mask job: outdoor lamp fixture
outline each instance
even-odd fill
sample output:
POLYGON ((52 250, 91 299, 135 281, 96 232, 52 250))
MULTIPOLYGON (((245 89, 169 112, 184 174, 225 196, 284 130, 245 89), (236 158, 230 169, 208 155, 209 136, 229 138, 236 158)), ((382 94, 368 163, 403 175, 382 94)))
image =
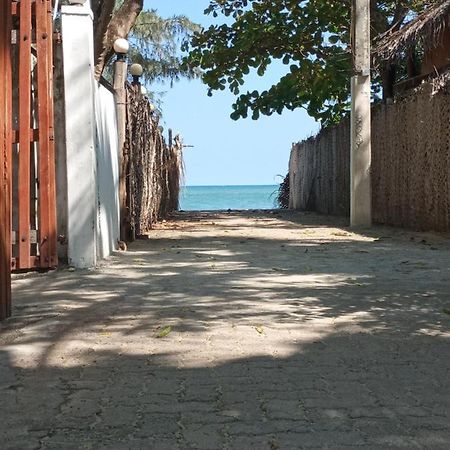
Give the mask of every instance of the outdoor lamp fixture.
POLYGON ((140 90, 142 95, 145 96, 149 93, 148 92, 145 86, 141 85, 141 89, 140 90))
POLYGON ((120 61, 124 61, 129 50, 129 43, 126 39, 120 38, 119 38, 114 41, 113 47, 115 52, 117 56, 117 60, 120 61))
POLYGON ((130 72, 133 78, 133 84, 135 85, 139 85, 140 83, 139 78, 142 76, 143 72, 143 68, 140 64, 136 63, 133 63, 130 68, 130 72))

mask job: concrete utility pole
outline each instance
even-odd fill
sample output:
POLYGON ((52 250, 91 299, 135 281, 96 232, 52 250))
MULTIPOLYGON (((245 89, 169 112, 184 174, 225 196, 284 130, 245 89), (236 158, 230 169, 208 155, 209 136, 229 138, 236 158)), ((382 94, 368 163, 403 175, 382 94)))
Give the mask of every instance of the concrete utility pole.
POLYGON ((352 227, 368 227, 372 225, 371 209, 371 90, 370 67, 370 0, 352 0, 352 40, 353 62, 353 73, 351 84, 352 107, 351 112, 351 200, 350 223, 352 227))
POLYGON ((118 39, 115 43, 115 50, 117 55, 117 59, 114 64, 114 78, 113 85, 115 92, 118 134, 119 164, 119 192, 120 214, 120 239, 123 241, 129 241, 129 228, 126 221, 128 216, 127 212, 126 166, 126 161, 124 153, 124 148, 126 137, 126 90, 125 85, 127 78, 127 73, 128 67, 126 59, 126 55, 129 49, 128 42, 123 39, 118 39))

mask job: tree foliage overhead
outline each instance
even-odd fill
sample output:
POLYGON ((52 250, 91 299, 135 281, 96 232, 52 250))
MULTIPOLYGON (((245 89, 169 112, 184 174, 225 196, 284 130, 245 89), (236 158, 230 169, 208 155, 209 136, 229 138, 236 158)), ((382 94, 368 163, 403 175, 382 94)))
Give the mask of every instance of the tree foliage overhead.
POLYGON ((144 0, 91 0, 91 6, 94 16, 94 48, 95 74, 98 79, 114 54, 113 47, 114 41, 118 38, 127 38, 130 32, 143 8, 144 0))
POLYGON ((114 56, 113 43, 118 38, 126 38, 131 42, 130 61, 142 64, 144 71, 144 77, 147 82, 160 81, 167 78, 172 81, 180 76, 193 76, 195 72, 189 68, 182 68, 180 53, 181 47, 194 31, 199 31, 199 27, 184 16, 175 16, 168 18, 162 18, 158 15, 156 10, 143 10, 144 0, 92 0, 91 4, 94 14, 94 44, 95 68, 96 78, 100 77, 114 56))
MULTIPOLYGON (((212 0, 204 13, 226 18, 226 23, 212 26, 194 35, 190 45, 190 55, 187 62, 190 66, 203 69, 203 79, 209 88, 209 96, 215 91, 229 88, 236 97, 231 117, 235 119, 247 117, 250 111, 254 120, 261 114, 270 115, 275 112, 280 113, 285 109, 305 108, 310 115, 325 124, 337 122, 348 108, 351 67, 350 27, 351 21, 351 0, 212 0), (272 86, 262 92, 243 90, 246 75, 253 71, 262 77, 276 60, 286 66, 286 73, 272 86)), ((398 27, 412 14, 420 11, 431 2, 420 0, 393 0, 383 1, 371 0, 372 20, 372 33, 374 38, 392 27, 398 27)), ((374 80, 382 80, 382 75, 374 80)))
POLYGON ((188 67, 183 66, 180 54, 180 49, 189 39, 194 32, 200 31, 200 27, 192 22, 185 16, 175 16, 168 18, 162 18, 158 15, 156 10, 148 10, 141 13, 131 31, 130 36, 132 47, 130 54, 130 59, 134 62, 138 62, 143 66, 145 80, 150 83, 156 81, 162 81, 168 79, 172 81, 182 76, 192 77, 196 73, 188 67))

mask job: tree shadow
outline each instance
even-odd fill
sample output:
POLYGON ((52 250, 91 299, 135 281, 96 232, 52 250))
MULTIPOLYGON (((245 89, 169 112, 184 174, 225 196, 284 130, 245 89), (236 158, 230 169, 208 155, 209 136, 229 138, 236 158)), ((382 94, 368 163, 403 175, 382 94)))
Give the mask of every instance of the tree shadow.
POLYGON ((389 236, 385 231, 356 235, 334 225, 325 235, 318 219, 255 213, 262 222, 248 230, 234 221, 236 217, 203 215, 197 224, 181 216, 176 231, 156 230, 150 240, 136 242, 127 253, 114 256, 108 264, 95 271, 58 271, 48 274, 15 278, 15 317, 0 328, 0 391, 2 400, 1 427, 5 448, 109 448, 194 449, 403 448, 448 448, 450 404, 448 393, 450 317, 443 312, 448 306, 449 253, 444 240, 437 251, 408 236, 389 236), (170 325, 171 331, 165 338, 156 338, 159 332, 170 325), (271 235, 277 224, 281 234, 271 235), (300 219, 304 225, 289 227, 300 219))

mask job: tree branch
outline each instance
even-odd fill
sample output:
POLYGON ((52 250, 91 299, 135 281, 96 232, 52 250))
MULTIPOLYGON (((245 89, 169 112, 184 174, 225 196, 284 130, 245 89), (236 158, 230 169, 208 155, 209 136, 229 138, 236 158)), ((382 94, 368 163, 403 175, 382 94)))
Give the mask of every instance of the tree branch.
POLYGON ((114 12, 115 0, 106 0, 104 1, 94 1, 93 3, 95 22, 95 77, 99 79, 105 67, 113 54, 113 43, 118 38, 126 38, 143 8, 144 0, 125 0, 116 12, 114 12))

